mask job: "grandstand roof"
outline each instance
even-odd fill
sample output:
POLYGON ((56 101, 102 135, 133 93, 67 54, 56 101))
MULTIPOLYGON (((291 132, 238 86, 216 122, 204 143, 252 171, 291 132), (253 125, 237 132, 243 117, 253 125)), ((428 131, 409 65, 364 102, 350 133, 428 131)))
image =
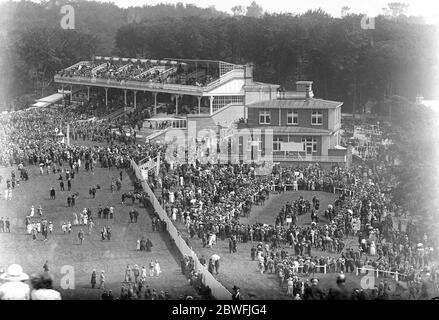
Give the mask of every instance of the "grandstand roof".
POLYGON ((277 109, 281 108, 282 109, 286 108, 291 109, 333 109, 339 107, 344 103, 340 102, 332 101, 320 99, 315 99, 311 98, 309 99, 291 99, 269 100, 252 103, 247 106, 250 108, 264 108, 271 109, 269 108, 277 109))

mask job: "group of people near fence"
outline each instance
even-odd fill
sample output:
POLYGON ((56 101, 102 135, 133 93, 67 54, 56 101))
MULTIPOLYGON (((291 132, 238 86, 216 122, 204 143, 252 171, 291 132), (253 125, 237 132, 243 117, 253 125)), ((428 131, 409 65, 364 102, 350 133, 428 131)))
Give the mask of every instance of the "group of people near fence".
POLYGON ((388 182, 395 179, 394 173, 385 162, 379 162, 373 167, 362 165, 349 168, 334 167, 330 170, 323 169, 317 164, 287 167, 275 167, 270 176, 254 176, 251 165, 178 164, 171 170, 165 166, 159 177, 149 177, 149 182, 153 189, 159 189, 158 194, 171 220, 184 225, 191 238, 198 236, 204 246, 213 246, 217 239, 228 240, 235 235, 238 242, 257 241, 269 242, 273 248, 286 244, 294 247, 296 256, 303 255, 308 256, 312 261, 312 248, 336 253, 342 255, 331 265, 341 265, 334 270, 344 270, 350 272, 370 266, 389 272, 398 270, 403 279, 413 277, 414 271, 419 272, 433 260, 436 244, 422 234, 409 229, 413 222, 409 222, 405 230, 395 228, 394 223, 398 209, 385 192, 388 182), (296 181, 299 190, 335 192, 341 190, 338 199, 327 208, 316 208, 317 201, 308 204, 303 198, 301 203, 291 204, 281 212, 273 225, 262 224, 250 226, 241 224, 239 220, 243 212, 243 205, 255 205, 255 196, 270 190, 284 190, 286 186, 296 181), (312 223, 308 226, 297 226, 294 217, 300 213, 308 213, 312 207, 312 223), (347 236, 359 238, 358 247, 352 249, 355 257, 345 248, 344 240, 347 236), (287 215, 292 216, 291 222, 287 222, 287 215))

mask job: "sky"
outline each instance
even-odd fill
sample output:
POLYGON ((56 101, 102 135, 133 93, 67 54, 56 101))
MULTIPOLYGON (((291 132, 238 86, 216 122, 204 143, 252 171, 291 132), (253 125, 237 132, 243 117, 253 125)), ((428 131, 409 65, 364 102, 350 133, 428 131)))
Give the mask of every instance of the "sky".
MULTIPOLYGON (((439 24, 439 0, 299 0, 255 0, 263 8, 265 12, 272 13, 288 12, 295 13, 303 13, 311 9, 316 9, 320 8, 335 17, 339 17, 343 6, 347 6, 351 8, 351 13, 361 13, 370 16, 375 16, 381 13, 383 8, 390 2, 401 2, 409 4, 408 15, 420 16, 424 18, 427 23, 435 24, 439 24)), ((179 2, 195 4, 197 6, 206 8, 214 5, 216 9, 230 13, 233 6, 238 5, 249 6, 253 0, 111 0, 95 0, 99 2, 112 2, 120 7, 125 8, 132 6, 155 5, 161 3, 166 3, 175 4, 179 2)), ((10 0, 0 0, 1 3, 10 0)), ((38 0, 31 0, 35 2, 41 2, 38 0)))
MULTIPOLYGON (((439 23, 439 0, 303 0, 299 1, 295 0, 255 0, 265 11, 272 13, 286 12, 297 13, 303 13, 310 9, 316 9, 321 8, 333 16, 340 16, 341 9, 344 5, 350 7, 352 12, 357 13, 363 13, 372 16, 382 13, 382 8, 387 7, 387 3, 392 2, 403 2, 409 4, 408 15, 423 16, 428 23, 439 23)), ((112 0, 117 5, 125 8, 131 6, 154 5, 162 2, 174 4, 179 2, 195 4, 200 7, 207 7, 214 5, 216 9, 230 13, 233 6, 238 5, 248 6, 253 0, 154 0, 112 0)), ((97 0, 103 2, 109 1, 97 0)))

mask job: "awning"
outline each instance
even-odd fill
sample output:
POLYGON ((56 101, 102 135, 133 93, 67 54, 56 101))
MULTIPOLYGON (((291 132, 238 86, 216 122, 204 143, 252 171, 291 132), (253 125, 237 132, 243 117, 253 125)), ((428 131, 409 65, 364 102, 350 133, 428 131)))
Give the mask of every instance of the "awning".
MULTIPOLYGON (((46 102, 50 104, 52 104, 59 101, 63 99, 63 94, 61 93, 56 93, 49 96, 39 99, 35 100, 38 102, 46 102)), ((66 91, 64 91, 64 94, 66 94, 66 91)))
POLYGON ((44 102, 37 102, 33 104, 32 107, 38 107, 36 108, 46 107, 50 105, 52 103, 44 102))
POLYGON ((145 121, 170 121, 181 120, 185 120, 185 118, 148 118, 150 119, 145 119, 145 121))

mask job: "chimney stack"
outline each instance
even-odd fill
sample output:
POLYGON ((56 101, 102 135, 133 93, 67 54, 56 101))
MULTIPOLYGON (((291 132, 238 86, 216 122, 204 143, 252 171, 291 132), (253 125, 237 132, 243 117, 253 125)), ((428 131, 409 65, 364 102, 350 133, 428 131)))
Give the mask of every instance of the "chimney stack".
POLYGON ((245 66, 244 74, 245 84, 246 85, 251 85, 253 82, 253 63, 247 63, 245 66))
POLYGON ((312 88, 313 81, 296 81, 296 91, 305 93, 305 97, 306 99, 313 98, 314 96, 312 88))

